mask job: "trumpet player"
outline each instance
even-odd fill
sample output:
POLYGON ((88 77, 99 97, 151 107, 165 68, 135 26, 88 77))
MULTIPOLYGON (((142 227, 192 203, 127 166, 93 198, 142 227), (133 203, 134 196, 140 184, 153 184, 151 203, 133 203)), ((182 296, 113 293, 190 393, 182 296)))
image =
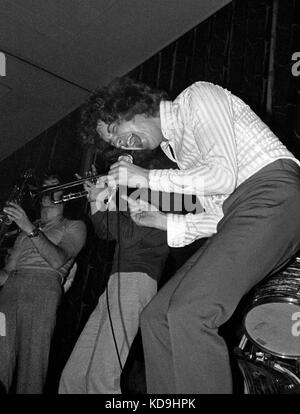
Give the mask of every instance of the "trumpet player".
MULTIPOLYGON (((11 202, 4 210, 10 220, 15 222, 21 231, 14 244, 13 248, 4 268, 0 272, 0 311, 5 317, 5 330, 4 335, 0 336, 0 382, 5 386, 7 394, 10 390, 14 379, 16 394, 42 394, 47 373, 50 344, 56 321, 56 313, 62 294, 62 285, 74 262, 75 258, 84 245, 86 238, 86 227, 83 221, 65 219, 63 212, 63 204, 54 204, 52 200, 61 196, 61 191, 53 194, 53 198, 48 195, 42 197, 40 207, 40 220, 34 224, 29 219, 23 208, 19 205, 11 202)), ((55 176, 47 176, 43 182, 43 186, 58 185, 60 180, 55 176)))

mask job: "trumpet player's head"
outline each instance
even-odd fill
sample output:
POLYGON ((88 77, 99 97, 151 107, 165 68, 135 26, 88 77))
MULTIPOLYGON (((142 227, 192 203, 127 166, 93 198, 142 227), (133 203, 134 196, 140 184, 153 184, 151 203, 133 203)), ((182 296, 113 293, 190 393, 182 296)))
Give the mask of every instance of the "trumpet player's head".
MULTIPOLYGON (((64 207, 63 203, 55 204, 54 201, 59 200, 62 196, 64 190, 60 190, 52 193, 47 193, 41 197, 41 219, 48 219, 63 214, 64 207)), ((42 180, 42 187, 55 186, 60 184, 61 180, 57 174, 46 174, 42 180)))

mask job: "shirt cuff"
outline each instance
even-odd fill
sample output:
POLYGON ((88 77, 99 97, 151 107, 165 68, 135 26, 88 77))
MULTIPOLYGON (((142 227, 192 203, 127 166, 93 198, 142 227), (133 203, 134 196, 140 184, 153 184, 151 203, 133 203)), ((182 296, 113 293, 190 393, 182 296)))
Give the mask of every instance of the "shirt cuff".
POLYGON ((185 245, 185 240, 186 228, 185 217, 183 216, 171 214, 167 214, 167 242, 170 247, 180 247, 184 245, 185 245))

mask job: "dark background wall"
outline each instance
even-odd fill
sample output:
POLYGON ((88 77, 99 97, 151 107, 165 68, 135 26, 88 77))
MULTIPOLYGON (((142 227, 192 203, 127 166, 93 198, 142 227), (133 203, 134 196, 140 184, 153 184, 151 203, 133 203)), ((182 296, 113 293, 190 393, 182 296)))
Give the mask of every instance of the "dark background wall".
MULTIPOLYGON (((300 153, 300 76, 292 76, 292 54, 300 50, 300 2, 295 0, 233 0, 230 4, 165 48, 128 74, 133 77, 168 91, 172 98, 194 81, 203 80, 215 83, 227 88, 247 102, 278 135, 287 146, 299 157, 300 153)), ((83 172, 93 157, 88 157, 95 152, 93 147, 82 146, 79 141, 77 125, 79 120, 79 109, 78 109, 26 145, 11 156, 0 163, 0 200, 5 201, 13 184, 27 168, 34 168, 38 177, 48 169, 57 170, 66 182, 74 179, 74 172, 83 172)), ((109 272, 111 255, 114 245, 108 246, 95 238, 91 229, 87 246, 79 259, 79 271, 62 307, 62 319, 69 323, 60 323, 61 331, 65 333, 55 338, 53 370, 53 377, 58 374, 72 347, 81 329, 94 306, 105 282, 105 278, 109 272)), ((178 249, 171 260, 169 269, 173 270, 189 257, 196 245, 184 249, 178 249), (174 267, 175 255, 177 260, 174 267)), ((86 218, 86 204, 83 200, 72 209, 86 218)))
POLYGON ((300 109, 300 77, 292 76, 292 54, 296 51, 300 51, 300 3, 295 0, 233 0, 230 4, 173 43, 131 72, 132 76, 166 90, 174 97, 194 81, 203 80, 221 85, 244 100, 265 120, 287 145, 300 155, 299 146, 300 131, 299 127, 300 109))

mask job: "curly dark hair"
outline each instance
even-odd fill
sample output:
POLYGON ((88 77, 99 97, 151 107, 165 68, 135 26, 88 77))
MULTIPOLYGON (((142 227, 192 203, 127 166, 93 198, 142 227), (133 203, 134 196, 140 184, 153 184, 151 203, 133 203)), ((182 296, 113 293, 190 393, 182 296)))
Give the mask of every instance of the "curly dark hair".
POLYGON ((82 108, 81 113, 80 133, 83 143, 95 144, 99 149, 106 150, 109 144, 100 139, 96 130, 99 119, 109 125, 114 122, 120 122, 124 120, 128 121, 132 119, 135 115, 142 114, 149 117, 156 116, 159 110, 159 105, 162 100, 168 99, 167 92, 155 89, 141 82, 135 81, 127 76, 115 79, 106 86, 96 89, 86 101, 82 108))

